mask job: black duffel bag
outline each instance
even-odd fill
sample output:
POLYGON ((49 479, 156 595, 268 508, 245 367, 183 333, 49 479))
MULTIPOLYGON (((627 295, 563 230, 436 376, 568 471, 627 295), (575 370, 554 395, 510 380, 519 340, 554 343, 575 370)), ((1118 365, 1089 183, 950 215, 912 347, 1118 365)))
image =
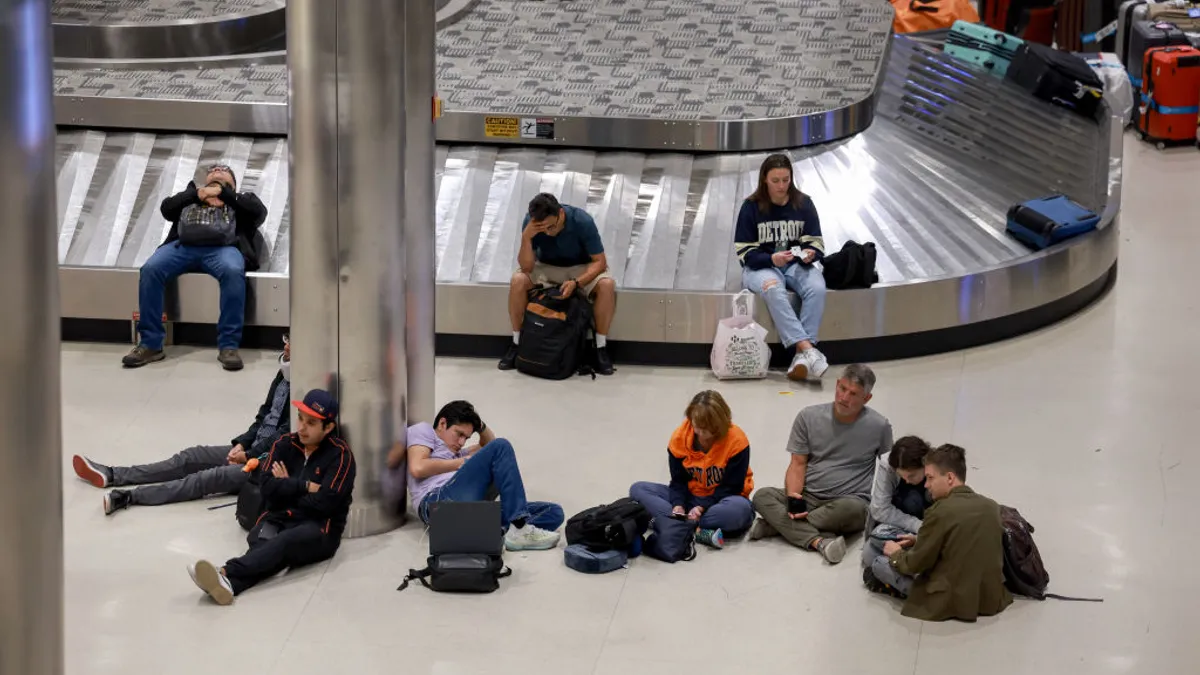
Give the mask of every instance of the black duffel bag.
POLYGON ((403 591, 408 587, 410 581, 417 580, 425 587, 438 592, 465 593, 489 593, 499 589, 499 579, 511 575, 511 570, 504 565, 502 556, 491 554, 443 554, 429 556, 427 567, 421 570, 411 570, 396 590, 403 591))

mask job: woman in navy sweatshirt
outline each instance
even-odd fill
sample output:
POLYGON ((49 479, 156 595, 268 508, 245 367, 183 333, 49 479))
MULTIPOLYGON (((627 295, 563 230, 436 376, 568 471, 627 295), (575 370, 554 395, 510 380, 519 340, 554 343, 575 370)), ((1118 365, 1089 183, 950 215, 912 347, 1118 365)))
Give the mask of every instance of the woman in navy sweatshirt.
POLYGON ((827 360, 815 346, 824 308, 826 288, 822 270, 814 265, 825 255, 819 218, 812 200, 795 186, 791 161, 785 154, 773 154, 766 158, 760 168, 758 187, 743 203, 739 212, 735 232, 735 250, 743 269, 743 286, 763 298, 782 341, 786 347, 794 346, 797 351, 787 371, 791 380, 819 379, 828 368, 827 360), (786 294, 789 288, 802 300, 799 316, 793 309, 786 294))

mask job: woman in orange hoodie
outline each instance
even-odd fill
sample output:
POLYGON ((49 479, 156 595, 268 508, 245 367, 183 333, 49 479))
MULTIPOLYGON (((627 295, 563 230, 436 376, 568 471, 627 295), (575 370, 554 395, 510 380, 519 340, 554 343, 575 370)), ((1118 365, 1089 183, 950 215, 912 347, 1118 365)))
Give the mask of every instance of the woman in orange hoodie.
POLYGON ((748 498, 753 489, 749 442, 744 432, 733 423, 730 407, 717 391, 707 390, 695 395, 685 411, 685 419, 672 435, 668 445, 668 460, 671 479, 669 485, 647 482, 636 482, 630 489, 630 497, 641 503, 654 518, 685 518, 699 525, 696 541, 718 548, 722 547, 725 536, 736 537, 748 530, 754 519, 754 509, 748 498))

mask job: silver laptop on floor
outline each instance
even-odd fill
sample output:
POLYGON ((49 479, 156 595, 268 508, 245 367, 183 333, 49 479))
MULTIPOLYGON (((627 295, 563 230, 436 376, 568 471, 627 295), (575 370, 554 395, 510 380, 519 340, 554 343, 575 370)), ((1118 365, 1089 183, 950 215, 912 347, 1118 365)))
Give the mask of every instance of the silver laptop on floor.
POLYGON ((501 504, 496 501, 464 502, 436 502, 430 506, 429 523, 430 555, 459 554, 486 554, 501 555, 503 551, 503 531, 501 525, 501 504))

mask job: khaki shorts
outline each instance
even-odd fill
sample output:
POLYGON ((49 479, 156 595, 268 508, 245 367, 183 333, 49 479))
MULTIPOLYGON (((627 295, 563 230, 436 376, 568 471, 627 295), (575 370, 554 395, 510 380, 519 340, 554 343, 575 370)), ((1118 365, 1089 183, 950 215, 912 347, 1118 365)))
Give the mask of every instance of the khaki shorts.
MULTIPOLYGON (((575 279, 584 274, 590 265, 584 264, 566 267, 549 265, 536 261, 533 270, 529 276, 535 285, 560 285, 571 279, 575 279)), ((607 269, 599 275, 583 288, 585 295, 590 298, 600 280, 613 278, 607 269)))

